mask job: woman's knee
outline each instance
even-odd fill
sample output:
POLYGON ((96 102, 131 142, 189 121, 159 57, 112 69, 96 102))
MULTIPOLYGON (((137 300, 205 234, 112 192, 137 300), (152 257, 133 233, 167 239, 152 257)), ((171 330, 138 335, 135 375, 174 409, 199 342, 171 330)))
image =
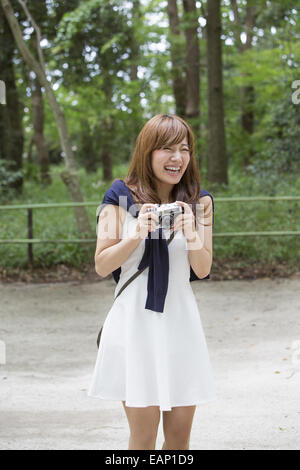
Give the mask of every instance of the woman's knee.
POLYGON ((158 425, 155 424, 148 428, 146 424, 144 428, 142 428, 130 427, 130 437, 135 441, 137 441, 145 445, 147 444, 151 445, 152 443, 156 441, 157 436, 158 432, 158 425))
POLYGON ((165 443, 167 447, 168 448, 179 449, 183 450, 184 449, 188 449, 190 440, 190 430, 186 429, 165 429, 164 432, 165 443))
POLYGON ((168 447, 169 448, 188 449, 189 445, 191 431, 193 418, 196 407, 186 407, 182 408, 174 409, 170 412, 164 413, 163 427, 165 442, 168 447))
POLYGON ((133 449, 138 450, 154 450, 156 445, 157 433, 142 435, 135 436, 130 433, 129 442, 129 448, 133 450, 133 449))

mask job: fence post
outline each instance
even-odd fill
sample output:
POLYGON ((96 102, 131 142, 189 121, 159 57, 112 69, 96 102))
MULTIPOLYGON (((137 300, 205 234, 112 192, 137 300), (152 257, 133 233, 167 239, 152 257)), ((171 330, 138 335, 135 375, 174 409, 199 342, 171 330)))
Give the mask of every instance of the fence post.
MULTIPOLYGON (((28 239, 32 239, 33 237, 33 212, 32 208, 28 208, 28 239)), ((33 245, 34 244, 30 243, 28 245, 28 266, 31 270, 33 267, 33 245)))

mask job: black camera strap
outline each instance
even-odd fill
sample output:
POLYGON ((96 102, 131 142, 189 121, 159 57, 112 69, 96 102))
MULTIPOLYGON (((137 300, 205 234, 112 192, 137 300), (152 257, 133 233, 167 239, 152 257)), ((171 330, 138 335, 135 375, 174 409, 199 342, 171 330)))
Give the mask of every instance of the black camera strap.
MULTIPOLYGON (((135 274, 128 279, 120 289, 114 300, 115 301, 116 299, 127 286, 139 275, 149 266, 145 266, 142 270, 138 270, 135 274)), ((99 348, 100 341, 103 327, 102 325, 98 334, 97 341, 97 347, 99 348)), ((175 235, 176 231, 172 231, 172 233, 167 241, 168 246, 169 245, 173 239, 175 235)))
MULTIPOLYGON (((115 300, 128 285, 145 270, 148 266, 145 266, 143 269, 139 270, 132 276, 128 279, 120 289, 118 293, 114 299, 115 300)), ((173 239, 175 235, 175 231, 173 231, 171 235, 167 241, 168 246, 169 245, 173 239)))

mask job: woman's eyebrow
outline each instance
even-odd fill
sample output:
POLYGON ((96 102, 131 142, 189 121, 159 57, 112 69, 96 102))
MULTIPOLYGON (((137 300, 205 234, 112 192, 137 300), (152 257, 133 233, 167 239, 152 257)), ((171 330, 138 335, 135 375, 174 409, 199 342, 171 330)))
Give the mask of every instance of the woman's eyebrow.
MULTIPOLYGON (((189 148, 188 144, 181 144, 181 147, 187 147, 189 150, 189 148)), ((175 145, 176 144, 170 145, 172 144, 166 144, 166 146, 169 145, 167 146, 174 147, 175 145)))

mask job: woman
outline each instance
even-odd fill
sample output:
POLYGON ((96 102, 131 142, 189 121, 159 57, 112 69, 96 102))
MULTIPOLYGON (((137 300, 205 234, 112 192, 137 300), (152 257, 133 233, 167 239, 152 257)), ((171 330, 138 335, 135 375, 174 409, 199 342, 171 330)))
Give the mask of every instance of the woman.
POLYGON ((164 449, 189 449, 190 436, 196 405, 217 399, 206 342, 198 308, 190 281, 209 277, 212 261, 213 197, 203 189, 200 193, 200 177, 194 156, 194 139, 190 126, 177 115, 158 114, 148 121, 139 134, 128 173, 124 180, 116 179, 104 196, 98 218, 98 234, 95 262, 95 270, 102 278, 112 272, 117 282, 115 300, 104 322, 98 354, 92 381, 87 395, 109 400, 121 400, 130 428, 129 449, 155 449, 161 410, 163 414, 164 449), (169 228, 158 227, 158 215, 153 211, 147 211, 163 204, 175 202, 185 210, 176 216, 173 226, 169 228), (149 267, 136 277, 116 299, 116 293, 133 274, 145 266, 149 267), (127 196, 126 205, 116 202, 116 196, 127 196), (136 215, 131 209, 138 205, 140 209, 136 215), (175 236, 168 246, 167 241, 174 231, 175 236))

